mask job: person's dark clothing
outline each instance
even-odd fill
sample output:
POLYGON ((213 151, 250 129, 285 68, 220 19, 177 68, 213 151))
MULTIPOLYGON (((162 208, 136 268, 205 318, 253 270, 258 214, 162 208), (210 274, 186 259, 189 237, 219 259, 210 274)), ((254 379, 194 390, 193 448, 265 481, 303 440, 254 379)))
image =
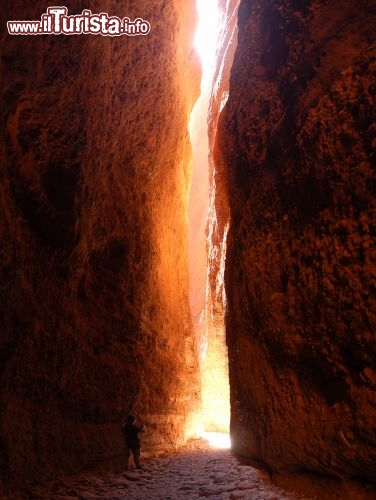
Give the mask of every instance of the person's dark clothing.
POLYGON ((143 429, 132 424, 126 424, 123 429, 124 436, 126 443, 130 449, 140 449, 141 445, 139 435, 139 433, 143 431, 143 429))
POLYGON ((133 459, 135 464, 137 468, 141 468, 140 461, 140 451, 141 445, 139 435, 139 433, 144 431, 144 426, 138 427, 133 424, 134 419, 130 418, 127 424, 123 427, 123 431, 126 447, 126 456, 125 469, 128 470, 129 468, 129 460, 132 452, 133 459))

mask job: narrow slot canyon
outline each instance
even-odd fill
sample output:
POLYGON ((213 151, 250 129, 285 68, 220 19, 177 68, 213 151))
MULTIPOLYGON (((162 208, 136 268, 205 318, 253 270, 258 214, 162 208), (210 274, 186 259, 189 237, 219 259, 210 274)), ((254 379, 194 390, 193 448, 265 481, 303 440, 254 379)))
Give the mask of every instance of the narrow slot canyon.
MULTIPOLYGON (((202 411, 201 436, 208 432, 224 434, 229 434, 230 413, 228 369, 228 356, 225 335, 224 316, 217 311, 214 315, 212 310, 213 304, 209 287, 209 251, 211 244, 210 234, 206 236, 210 230, 208 225, 210 200, 209 175, 210 171, 209 162, 210 157, 208 131, 208 120, 210 100, 214 78, 217 46, 221 46, 220 37, 224 30, 225 15, 220 16, 218 0, 197 0, 198 20, 194 42, 194 46, 200 59, 202 69, 200 93, 190 116, 189 130, 192 147, 192 157, 193 163, 191 188, 188 209, 190 304, 194 329, 198 346, 200 371, 202 411)), ((223 280, 223 262, 222 269, 218 274, 218 288, 221 292, 221 298, 224 293, 223 280)), ((221 259, 225 257, 223 252, 221 259)))
POLYGON ((375 6, 372 0, 333 2, 325 0, 197 0, 65 1, 69 16, 82 16, 82 34, 56 34, 45 3, 6 0, 0 8, 1 32, 0 241, 0 500, 164 500, 210 498, 214 500, 368 500, 376 497, 375 188, 375 6), (127 469, 123 427, 128 416, 135 414, 146 427, 141 437, 141 469, 127 469), (48 33, 14 35, 10 32, 9 21, 40 21, 48 33), (126 30, 150 25, 150 31, 114 34, 116 23, 127 18, 126 30), (99 35, 90 16, 102 13, 102 31, 99 35))

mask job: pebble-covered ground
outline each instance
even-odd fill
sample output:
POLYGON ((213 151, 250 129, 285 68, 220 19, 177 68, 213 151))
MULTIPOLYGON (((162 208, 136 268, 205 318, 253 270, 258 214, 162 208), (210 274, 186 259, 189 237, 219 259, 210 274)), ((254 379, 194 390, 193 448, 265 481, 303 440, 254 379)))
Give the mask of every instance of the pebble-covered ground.
POLYGON ((157 457, 144 459, 141 470, 135 468, 132 462, 130 471, 85 473, 69 478, 60 478, 21 494, 5 497, 0 496, 0 500, 180 500, 206 499, 211 500, 314 500, 373 499, 373 495, 350 496, 334 491, 329 492, 325 486, 321 494, 313 493, 303 495, 287 491, 273 484, 267 473, 240 463, 228 449, 217 449, 209 447, 207 442, 202 440, 192 441, 181 453, 167 454, 157 457))
POLYGON ((206 442, 199 440, 178 454, 172 454, 143 460, 141 470, 136 469, 132 463, 129 471, 124 471, 116 474, 109 472, 81 474, 72 478, 59 479, 12 498, 32 500, 150 500, 185 500, 207 498, 211 500, 243 499, 262 500, 287 500, 309 498, 294 496, 271 484, 268 474, 251 467, 240 464, 231 454, 229 450, 210 448, 206 442))

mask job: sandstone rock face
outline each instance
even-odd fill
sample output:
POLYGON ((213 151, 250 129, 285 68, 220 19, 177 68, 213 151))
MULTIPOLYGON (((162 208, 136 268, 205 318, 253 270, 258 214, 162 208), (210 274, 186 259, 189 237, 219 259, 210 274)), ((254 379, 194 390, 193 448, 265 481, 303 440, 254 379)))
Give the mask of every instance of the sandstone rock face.
MULTIPOLYGON (((0 464, 3 480, 22 482, 58 471, 73 471, 121 457, 123 447, 120 425, 124 415, 135 408, 150 427, 144 441, 144 449, 167 449, 183 443, 192 428, 199 400, 198 363, 188 304, 187 233, 187 204, 191 155, 187 131, 188 117, 199 90, 199 71, 192 49, 194 2, 139 1, 122 4, 111 0, 90 3, 91 12, 148 20, 153 28, 148 36, 133 37, 71 36, 2 36, 2 105, 0 227, 1 252, 0 297, 0 464)), ((1 23, 17 19, 39 20, 46 7, 44 2, 8 1, 2 10, 1 23)), ((69 14, 80 14, 88 2, 67 2, 69 14)))
MULTIPOLYGON (((238 45, 231 74, 229 98, 220 118, 216 147, 216 173, 214 179, 222 228, 229 221, 225 279, 227 299, 226 329, 229 352, 233 445, 236 452, 258 460, 277 470, 308 470, 341 476, 375 478, 376 441, 375 428, 376 415, 375 288, 375 268, 372 256, 374 221, 374 158, 375 132, 372 109, 375 92, 375 62, 371 44, 375 22, 374 2, 349 0, 339 3, 314 0, 305 2, 243 0, 240 5, 238 45)), ((224 239, 219 237, 217 249, 224 239)))
POLYGON ((213 76, 212 90, 208 114, 209 150, 209 174, 210 178, 209 207, 207 226, 207 245, 208 275, 207 279, 205 321, 206 337, 205 354, 202 365, 202 374, 203 417, 206 430, 228 432, 230 416, 229 399, 228 353, 225 338, 225 323, 226 295, 224 285, 224 275, 226 255, 226 240, 228 229, 228 207, 225 189, 220 189, 222 174, 216 167, 212 155, 216 137, 218 117, 228 97, 230 70, 237 40, 237 12, 239 0, 220 1, 218 5, 222 22, 219 33, 217 51, 217 63, 213 76))

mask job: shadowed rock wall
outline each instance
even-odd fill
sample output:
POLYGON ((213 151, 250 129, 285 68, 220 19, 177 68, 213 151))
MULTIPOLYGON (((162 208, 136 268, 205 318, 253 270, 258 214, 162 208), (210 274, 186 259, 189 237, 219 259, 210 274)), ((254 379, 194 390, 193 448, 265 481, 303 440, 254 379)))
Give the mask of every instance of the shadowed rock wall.
MULTIPOLYGON (((144 449, 167 449, 183 443, 193 426, 199 400, 197 355, 188 306, 187 243, 187 196, 190 177, 190 148, 187 133, 188 116, 199 91, 199 70, 191 49, 194 26, 194 2, 135 1, 131 2, 89 2, 92 12, 147 20, 152 24, 151 34, 142 37, 62 36, 2 36, 2 93, 0 231, 1 248, 0 291, 0 468, 4 481, 17 479, 17 484, 62 470, 73 471, 115 458, 120 461, 123 450, 119 423, 135 407, 150 429, 144 440, 144 449)), ((2 5, 1 26, 14 19, 38 20, 47 7, 43 2, 14 1, 2 5)), ((67 2, 68 14, 80 14, 88 2, 67 2)))
MULTIPOLYGON (((265 463, 273 469, 308 470, 345 477, 364 477, 375 480, 376 437, 374 423, 376 418, 375 275, 372 233, 374 229, 374 98, 375 59, 372 45, 375 21, 374 1, 346 1, 339 3, 312 0, 305 2, 243 0, 240 5, 238 45, 231 74, 229 98, 220 118, 215 155, 216 161, 217 216, 230 219, 227 249, 225 280, 227 299, 226 323, 229 360, 232 415, 231 427, 234 451, 265 463)), ((219 249, 222 243, 220 234, 217 243, 219 249)))

